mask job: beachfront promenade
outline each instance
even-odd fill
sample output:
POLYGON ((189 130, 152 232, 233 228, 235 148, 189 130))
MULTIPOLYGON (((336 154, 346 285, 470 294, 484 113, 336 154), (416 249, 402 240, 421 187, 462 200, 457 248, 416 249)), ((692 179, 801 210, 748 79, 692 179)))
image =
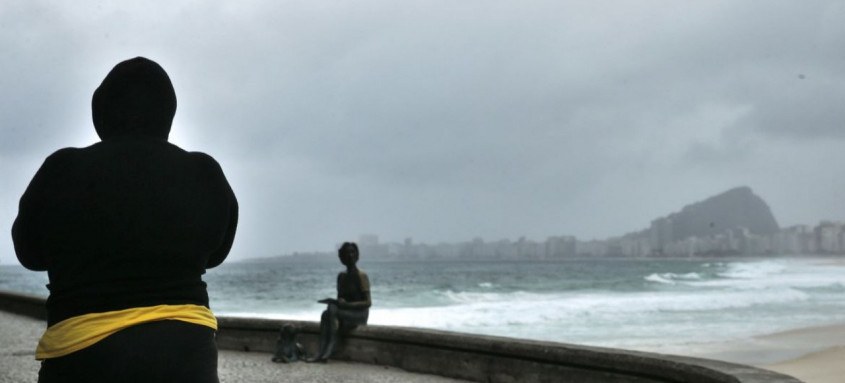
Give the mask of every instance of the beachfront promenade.
MULTIPOLYGON (((319 332, 317 323, 250 318, 218 317, 217 343, 220 349, 219 368, 221 380, 225 382, 282 382, 286 381, 333 382, 437 382, 455 381, 441 376, 480 382, 566 382, 601 383, 605 382, 796 383, 801 381, 788 376, 750 366, 705 359, 566 344, 387 326, 364 326, 347 335, 339 346, 334 360, 325 365, 299 363, 288 365, 275 364, 269 361, 280 326, 287 322, 299 328, 299 338, 308 349, 314 349, 319 332)), ((0 381, 34 381, 38 368, 32 350, 44 326, 44 299, 0 292, 0 342, 4 346, 0 354, 0 381)))
MULTIPOLYGON (((308 364, 304 363, 278 364, 270 361, 270 354, 258 352, 244 352, 221 350, 219 354, 219 375, 222 382, 272 382, 276 383, 293 382, 301 383, 306 382, 386 382, 436 383, 461 382, 459 380, 430 375, 410 373, 396 368, 356 363, 330 361, 326 364, 308 364)), ((0 368, 0 383, 36 382, 39 364, 34 358, 34 348, 45 326, 44 322, 28 317, 0 310, 0 368)))

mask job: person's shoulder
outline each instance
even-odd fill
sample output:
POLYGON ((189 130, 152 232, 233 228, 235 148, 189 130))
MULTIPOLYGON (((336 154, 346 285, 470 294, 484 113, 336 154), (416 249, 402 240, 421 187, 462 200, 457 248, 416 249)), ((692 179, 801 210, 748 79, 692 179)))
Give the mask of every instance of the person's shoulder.
POLYGON ((210 155, 206 153, 198 151, 184 151, 186 155, 190 158, 195 161, 200 162, 211 165, 212 164, 218 164, 216 160, 210 155))
POLYGON ((362 270, 359 270, 359 278, 361 282, 361 286, 362 290, 367 291, 371 290, 370 289, 370 282, 367 273, 362 270))
POLYGON ((369 280, 367 273, 363 270, 359 269, 357 275, 358 273, 358 277, 360 280, 368 282, 369 280))
POLYGON ((196 166, 203 170, 219 175, 223 174, 222 168, 218 162, 210 155, 203 152, 195 151, 191 151, 189 152, 185 152, 186 155, 190 160, 196 166))
POLYGON ((61 162, 71 160, 77 156, 85 152, 86 148, 65 147, 57 150, 48 156, 45 161, 54 162, 61 162))
POLYGON ((212 156, 203 152, 195 151, 185 151, 180 148, 188 166, 191 170, 191 172, 200 176, 200 178, 207 180, 205 181, 215 180, 214 183, 222 187, 228 182, 221 166, 212 156))
POLYGON ((68 147, 57 150, 48 156, 46 158, 42 166, 46 171, 62 169, 77 161, 81 157, 83 156, 88 148, 82 148, 68 147))

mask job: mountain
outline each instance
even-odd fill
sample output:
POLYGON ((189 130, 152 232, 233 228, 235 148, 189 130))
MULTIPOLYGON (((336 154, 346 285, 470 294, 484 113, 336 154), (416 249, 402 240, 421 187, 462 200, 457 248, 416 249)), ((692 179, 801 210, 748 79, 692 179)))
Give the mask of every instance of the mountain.
POLYGON ((732 189, 699 202, 683 207, 680 212, 673 213, 666 217, 655 220, 651 226, 670 225, 672 239, 676 241, 694 236, 703 237, 731 229, 743 227, 755 234, 771 234, 779 231, 779 226, 766 202, 758 196, 747 186, 732 189))

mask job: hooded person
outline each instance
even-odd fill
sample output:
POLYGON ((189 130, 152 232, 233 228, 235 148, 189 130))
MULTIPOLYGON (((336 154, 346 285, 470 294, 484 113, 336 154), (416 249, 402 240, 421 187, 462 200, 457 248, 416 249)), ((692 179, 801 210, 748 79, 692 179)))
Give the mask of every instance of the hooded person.
POLYGON ((144 381, 217 382, 216 318, 210 310, 206 285, 201 276, 206 270, 222 263, 231 249, 237 225, 238 203, 218 163, 205 153, 187 152, 167 141, 176 108, 175 91, 165 71, 153 61, 140 57, 118 63, 95 91, 92 100, 93 123, 101 141, 85 148, 64 148, 47 157, 22 196, 12 233, 17 259, 27 269, 48 272, 47 328, 39 343, 35 357, 42 361, 38 382, 71 381, 144 381))

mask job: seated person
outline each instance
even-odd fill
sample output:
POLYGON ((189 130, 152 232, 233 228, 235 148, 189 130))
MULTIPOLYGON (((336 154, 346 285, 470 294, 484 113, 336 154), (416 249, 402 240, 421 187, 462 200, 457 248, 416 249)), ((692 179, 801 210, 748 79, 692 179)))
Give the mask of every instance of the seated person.
POLYGON ((318 302, 328 304, 327 309, 322 313, 321 324, 320 346, 317 355, 309 361, 326 362, 331 355, 336 344, 339 329, 349 330, 367 322, 369 310, 371 305, 370 286, 367 274, 363 270, 359 270, 356 265, 359 258, 358 246, 354 243, 345 242, 338 251, 339 260, 347 267, 346 271, 339 273, 337 279, 337 299, 326 298, 318 302))

